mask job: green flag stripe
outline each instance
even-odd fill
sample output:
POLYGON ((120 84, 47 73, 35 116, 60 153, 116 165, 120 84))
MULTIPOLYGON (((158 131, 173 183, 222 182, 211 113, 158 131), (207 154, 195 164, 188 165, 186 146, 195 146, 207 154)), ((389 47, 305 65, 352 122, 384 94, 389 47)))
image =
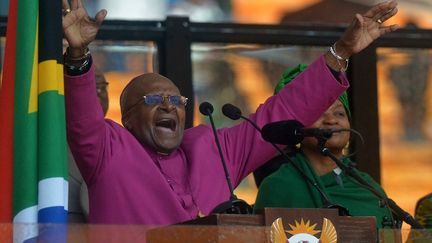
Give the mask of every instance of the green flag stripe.
POLYGON ((37 166, 36 162, 37 156, 36 132, 37 124, 37 117, 35 113, 31 114, 28 113, 29 105, 30 90, 34 57, 37 52, 35 52, 37 27, 38 2, 31 0, 18 0, 17 22, 16 67, 15 92, 14 129, 14 173, 13 206, 13 216, 23 209, 37 204, 37 166))
POLYGON ((39 180, 40 180, 52 177, 60 177, 67 178, 67 171, 66 160, 67 150, 66 145, 65 124, 64 101, 63 96, 59 95, 56 91, 48 91, 39 95, 39 106, 41 107, 38 112, 39 120, 38 119, 39 127, 39 149, 38 153, 39 169, 39 180))

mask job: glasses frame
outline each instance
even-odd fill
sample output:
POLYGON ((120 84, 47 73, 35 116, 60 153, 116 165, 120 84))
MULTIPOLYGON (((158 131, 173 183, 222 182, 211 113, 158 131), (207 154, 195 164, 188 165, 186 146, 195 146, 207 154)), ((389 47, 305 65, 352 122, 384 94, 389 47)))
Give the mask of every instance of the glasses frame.
POLYGON ((162 95, 157 94, 153 95, 144 95, 143 98, 146 105, 158 105, 162 104, 167 100, 171 105, 178 106, 182 106, 180 105, 186 106, 187 104, 188 98, 180 95, 162 95), (154 103, 149 102, 147 98, 149 97, 160 97, 162 98, 160 102, 154 103), (171 98, 173 97, 178 98, 179 102, 178 104, 174 103, 174 102, 171 98))
POLYGON ((135 103, 132 105, 123 113, 124 115, 128 113, 132 110, 139 104, 143 101, 144 101, 144 104, 151 106, 160 105, 164 102, 166 98, 168 98, 168 102, 172 105, 177 106, 175 107, 180 107, 180 105, 183 105, 184 108, 187 104, 188 98, 180 95, 165 95, 167 96, 159 95, 145 95, 141 97, 143 98, 141 99, 140 99, 135 103), (162 102, 157 104, 152 104, 147 102, 147 98, 145 98, 149 96, 158 96, 162 97, 162 102), (180 97, 180 100, 184 100, 182 103, 182 104, 177 105, 172 103, 170 99, 170 97, 180 97))

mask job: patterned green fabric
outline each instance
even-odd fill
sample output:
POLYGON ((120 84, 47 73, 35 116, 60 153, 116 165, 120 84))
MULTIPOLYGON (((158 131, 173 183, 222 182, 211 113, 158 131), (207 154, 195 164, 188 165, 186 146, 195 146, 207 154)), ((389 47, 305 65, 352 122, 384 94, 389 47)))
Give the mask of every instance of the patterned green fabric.
POLYGON ((416 208, 415 217, 419 222, 421 224, 427 228, 432 228, 432 193, 420 199, 417 203, 416 208))
MULTIPOLYGON (((289 69, 286 70, 283 74, 280 81, 279 82, 276 86, 273 94, 277 94, 285 85, 289 83, 297 76, 302 72, 309 66, 305 64, 299 64, 299 65, 293 68, 289 69)), ((339 98, 339 99, 344 106, 349 117, 351 117, 348 95, 346 91, 342 93, 342 94, 339 98)))
POLYGON ((299 64, 299 65, 293 68, 285 70, 285 71, 282 75, 281 79, 277 85, 276 86, 274 92, 274 94, 277 94, 285 85, 289 83, 297 76, 309 66, 305 64, 299 64))
MULTIPOLYGON (((302 152, 298 152, 292 159, 305 173, 311 179, 316 182, 321 189, 328 197, 332 204, 338 204, 348 209, 350 214, 354 216, 375 216, 377 221, 377 228, 382 228, 383 217, 391 218, 391 213, 388 208, 380 206, 378 198, 368 190, 364 188, 352 179, 346 176, 342 172, 339 176, 339 183, 336 175, 333 171, 322 176, 318 176, 302 152)), ((281 166, 278 171, 265 178, 260 187, 258 193, 254 208, 256 210, 266 207, 305 208, 320 208, 324 206, 324 201, 321 195, 313 185, 305 180, 301 174, 289 162, 281 166)), ((363 172, 357 171, 363 179, 370 183, 373 187, 384 195, 385 193, 381 186, 377 183, 367 174, 363 172)), ((343 163, 347 164, 351 161, 344 158, 343 163)))

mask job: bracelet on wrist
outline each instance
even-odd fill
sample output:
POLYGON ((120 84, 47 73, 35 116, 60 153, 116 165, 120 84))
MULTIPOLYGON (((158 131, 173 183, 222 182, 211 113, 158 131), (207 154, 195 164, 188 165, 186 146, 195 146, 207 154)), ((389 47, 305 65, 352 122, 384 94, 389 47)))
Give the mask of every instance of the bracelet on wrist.
POLYGON ((64 60, 64 65, 66 74, 74 76, 76 75, 80 75, 86 73, 90 68, 92 61, 91 55, 89 53, 85 58, 77 61, 71 61, 66 59, 66 56, 64 60))
POLYGON ((70 62, 79 62, 85 59, 87 59, 90 54, 90 51, 88 47, 85 49, 85 53, 82 56, 78 57, 72 57, 70 56, 70 52, 69 47, 67 47, 64 55, 64 59, 70 62))
POLYGON ((331 54, 336 60, 340 68, 340 71, 345 72, 347 69, 349 64, 349 60, 347 57, 346 59, 337 54, 336 49, 336 43, 335 43, 331 46, 330 46, 329 50, 331 54), (345 65, 343 66, 340 61, 344 61, 345 63, 345 65))

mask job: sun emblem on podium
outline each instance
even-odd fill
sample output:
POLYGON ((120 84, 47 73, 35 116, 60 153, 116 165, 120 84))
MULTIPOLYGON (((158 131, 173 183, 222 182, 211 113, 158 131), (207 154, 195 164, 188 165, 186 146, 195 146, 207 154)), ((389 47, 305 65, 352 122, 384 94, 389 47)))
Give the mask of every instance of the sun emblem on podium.
POLYGON ((289 224, 291 230, 285 230, 281 218, 277 218, 272 224, 271 229, 271 243, 320 243, 318 242, 326 243, 337 243, 337 233, 335 228, 331 221, 326 218, 323 219, 323 226, 322 231, 314 229, 317 224, 311 225, 309 220, 305 223, 302 217, 300 223, 295 219, 295 225, 289 224), (321 232, 320 238, 314 236, 321 232))

